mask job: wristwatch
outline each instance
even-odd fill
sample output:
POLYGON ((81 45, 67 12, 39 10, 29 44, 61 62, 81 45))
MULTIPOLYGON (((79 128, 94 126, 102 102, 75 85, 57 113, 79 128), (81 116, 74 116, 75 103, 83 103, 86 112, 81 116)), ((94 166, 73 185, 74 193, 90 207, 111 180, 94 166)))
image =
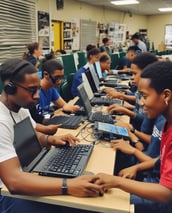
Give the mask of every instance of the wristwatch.
POLYGON ((62 195, 67 195, 68 193, 67 183, 67 179, 65 178, 64 177, 62 184, 62 195))
POLYGON ((136 144, 141 141, 138 139, 134 140, 131 142, 132 147, 133 146, 136 147, 136 144))
POLYGON ((131 133, 135 133, 135 128, 133 126, 132 129, 130 131, 131 133))

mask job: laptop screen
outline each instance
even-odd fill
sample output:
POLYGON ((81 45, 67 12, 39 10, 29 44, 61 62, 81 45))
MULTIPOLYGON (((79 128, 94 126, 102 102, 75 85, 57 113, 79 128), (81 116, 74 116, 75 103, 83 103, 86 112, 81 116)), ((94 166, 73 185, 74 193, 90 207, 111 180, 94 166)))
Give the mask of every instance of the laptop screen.
POLYGON ((104 78, 103 77, 101 69, 100 63, 101 62, 98 61, 94 62, 93 66, 94 66, 96 72, 99 78, 100 79, 104 78))
POLYGON ((77 89, 79 93, 79 95, 83 103, 84 108, 88 117, 90 117, 92 111, 92 107, 89 100, 86 92, 84 86, 83 82, 82 84, 80 84, 77 88, 77 89))
MULTIPOLYGON (((90 68, 90 73, 91 75, 97 90, 97 93, 100 89, 100 81, 94 69, 90 68)), ((93 67, 93 66, 92 65, 92 67, 93 67)))
POLYGON ((13 143, 16 150, 16 152, 20 161, 22 168, 27 167, 40 152, 41 152, 42 148, 39 142, 36 134, 29 117, 28 117, 23 120, 15 125, 14 128, 14 143, 13 143))

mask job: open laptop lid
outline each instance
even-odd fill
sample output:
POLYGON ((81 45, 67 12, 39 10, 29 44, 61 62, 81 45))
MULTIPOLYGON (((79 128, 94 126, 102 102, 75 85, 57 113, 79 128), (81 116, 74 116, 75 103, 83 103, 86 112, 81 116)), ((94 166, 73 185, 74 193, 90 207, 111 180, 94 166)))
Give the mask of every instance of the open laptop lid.
POLYGON ((85 90, 83 82, 82 84, 80 84, 77 88, 81 101, 82 100, 85 111, 88 117, 88 119, 91 115, 92 111, 92 107, 88 98, 88 96, 85 90))
POLYGON ((15 125, 14 126, 14 142, 13 144, 15 148, 21 165, 24 171, 28 170, 25 168, 29 167, 30 163, 41 153, 42 149, 42 148, 39 142, 36 134, 29 117, 28 117, 23 120, 15 125))
POLYGON ((94 68, 97 74, 99 79, 102 79, 103 77, 101 68, 100 63, 101 62, 97 61, 93 63, 94 68))
POLYGON ((94 95, 91 88, 90 84, 85 73, 82 73, 82 78, 85 90, 88 96, 89 100, 91 100, 94 96, 94 95))

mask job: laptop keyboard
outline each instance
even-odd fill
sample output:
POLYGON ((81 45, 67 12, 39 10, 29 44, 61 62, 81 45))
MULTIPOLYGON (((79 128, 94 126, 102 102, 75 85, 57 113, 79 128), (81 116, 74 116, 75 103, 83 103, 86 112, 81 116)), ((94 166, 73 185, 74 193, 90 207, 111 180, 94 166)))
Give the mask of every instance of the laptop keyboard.
POLYGON ((72 115, 67 116, 59 115, 61 116, 56 116, 50 119, 46 124, 63 124, 59 127, 63 128, 72 129, 76 129, 82 121, 82 119, 83 121, 82 116, 78 116, 72 115))
POLYGON ((59 147, 54 151, 52 156, 48 161, 43 169, 43 171, 38 173, 41 175, 51 176, 62 177, 75 177, 81 175, 91 155, 94 146, 90 144, 88 145, 82 144, 80 144, 74 147, 66 146, 64 146, 59 147))
POLYGON ((102 111, 98 111, 93 113, 92 114, 91 118, 88 119, 93 122, 97 121, 106 123, 110 123, 113 124, 114 122, 114 121, 111 115, 107 115, 106 113, 106 115, 101 112, 102 111))
POLYGON ((101 105, 108 106, 112 104, 117 104, 122 105, 122 101, 117 99, 103 98, 99 97, 101 98, 97 97, 94 97, 91 101, 91 105, 94 105, 92 106, 97 105, 101 105))

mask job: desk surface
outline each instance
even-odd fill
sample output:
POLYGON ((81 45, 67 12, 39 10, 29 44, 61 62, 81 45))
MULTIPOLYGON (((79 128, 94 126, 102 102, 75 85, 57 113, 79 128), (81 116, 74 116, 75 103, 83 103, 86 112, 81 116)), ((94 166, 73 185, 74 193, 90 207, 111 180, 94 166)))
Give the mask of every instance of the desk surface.
MULTIPOLYGON (((54 196, 43 196, 41 197, 29 196, 11 195, 5 187, 1 190, 2 195, 15 197, 42 202, 59 205, 71 207, 88 210, 99 212, 109 212, 107 213, 113 212, 113 213, 117 212, 122 213, 126 212, 130 212, 130 204, 129 193, 127 193, 119 189, 112 189, 107 192, 103 197, 91 198, 79 198, 71 196, 60 196, 62 195, 54 196)), ((95 145, 93 152, 85 170, 87 172, 97 173, 102 172, 110 174, 114 174, 113 173, 115 158, 115 152, 111 149, 101 143, 95 145)), ((78 134, 78 133, 85 124, 83 124, 76 130, 70 130, 59 128, 58 131, 58 135, 69 133, 76 135, 78 134)), ((85 143, 87 142, 83 142, 81 139, 81 143, 85 143)), ((80 135, 77 136, 80 137, 80 135)))

